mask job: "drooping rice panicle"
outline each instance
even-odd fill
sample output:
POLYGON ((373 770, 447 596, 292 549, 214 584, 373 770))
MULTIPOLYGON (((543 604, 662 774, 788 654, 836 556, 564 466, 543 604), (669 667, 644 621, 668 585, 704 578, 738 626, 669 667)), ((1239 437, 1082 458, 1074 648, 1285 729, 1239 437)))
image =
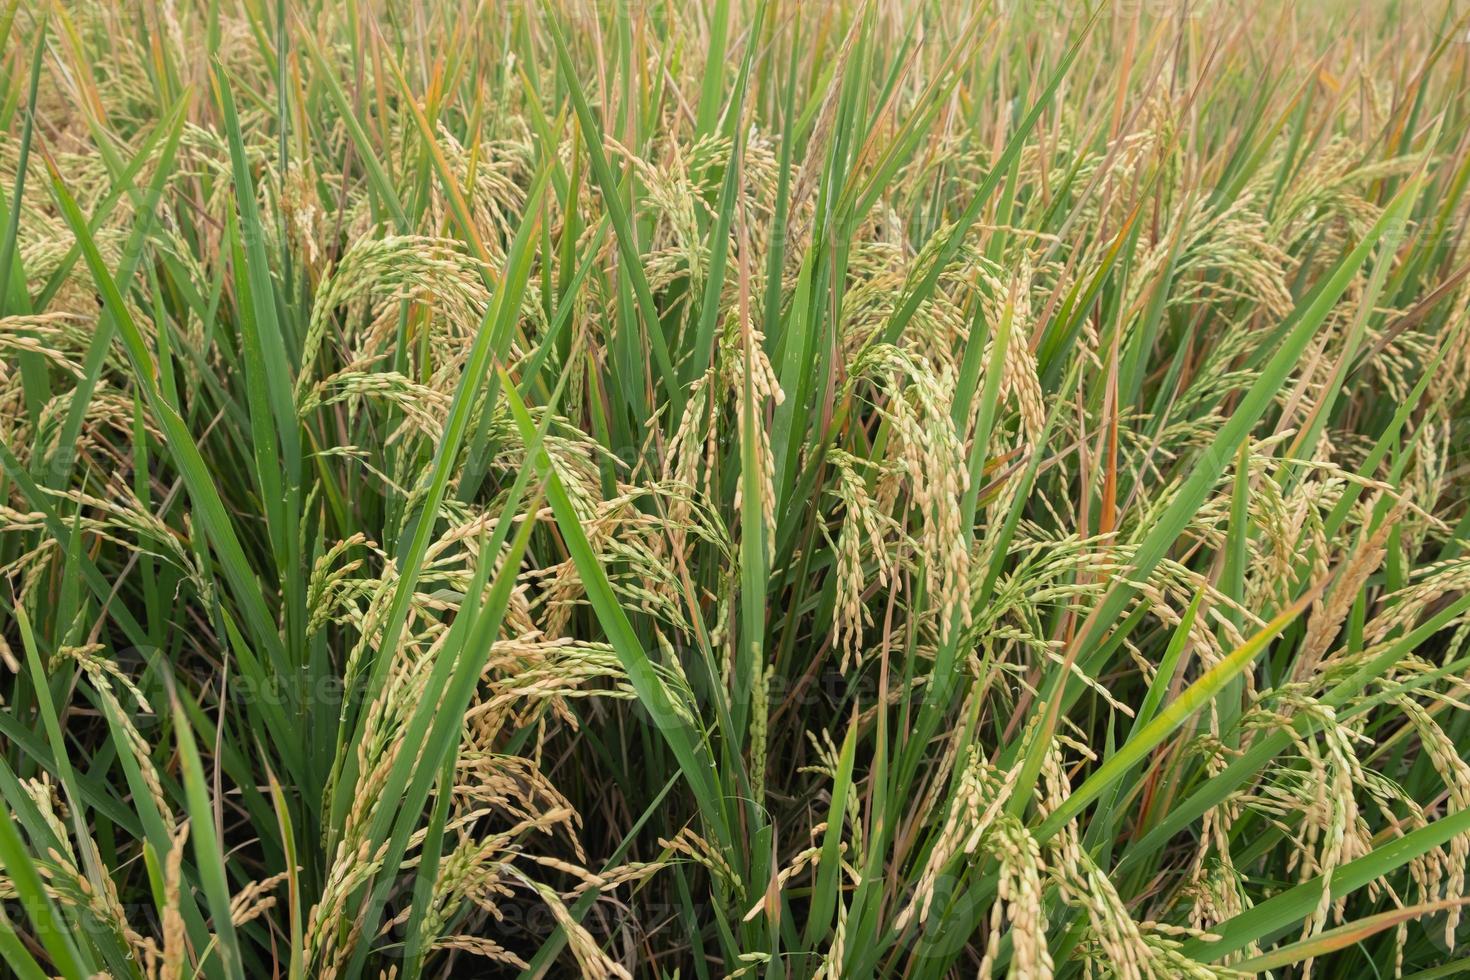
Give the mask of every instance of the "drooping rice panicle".
POLYGON ((1085 4, 919 0, 390 3, 385 0, 0 0, 0 799, 0 959, 7 975, 136 978, 561 976, 620 977, 1447 977, 1470 973, 1470 570, 1466 406, 1470 388, 1470 11, 1458 0, 1106 0, 1085 4))

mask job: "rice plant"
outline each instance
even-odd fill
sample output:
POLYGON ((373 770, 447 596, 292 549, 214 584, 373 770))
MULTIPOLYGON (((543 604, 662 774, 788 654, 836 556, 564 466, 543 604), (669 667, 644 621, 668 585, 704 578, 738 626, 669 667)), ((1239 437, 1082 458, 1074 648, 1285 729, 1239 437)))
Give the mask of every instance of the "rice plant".
POLYGON ((823 0, 0 0, 0 798, 0 958, 17 978, 822 977, 1453 977, 1470 970, 1470 571, 1466 409, 1470 375, 1470 9, 1460 0, 823 0))

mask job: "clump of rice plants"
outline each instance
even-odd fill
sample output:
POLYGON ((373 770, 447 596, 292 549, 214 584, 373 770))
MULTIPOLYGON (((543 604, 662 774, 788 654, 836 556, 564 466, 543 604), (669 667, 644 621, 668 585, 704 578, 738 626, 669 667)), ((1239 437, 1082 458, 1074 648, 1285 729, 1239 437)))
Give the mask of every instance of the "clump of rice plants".
POLYGON ((1470 363, 1470 12, 1457 0, 1119 0, 1089 5, 931 0, 507 0, 0 0, 0 799, 0 960, 19 978, 820 977, 1448 977, 1470 972, 1470 517, 1464 459, 1470 363))

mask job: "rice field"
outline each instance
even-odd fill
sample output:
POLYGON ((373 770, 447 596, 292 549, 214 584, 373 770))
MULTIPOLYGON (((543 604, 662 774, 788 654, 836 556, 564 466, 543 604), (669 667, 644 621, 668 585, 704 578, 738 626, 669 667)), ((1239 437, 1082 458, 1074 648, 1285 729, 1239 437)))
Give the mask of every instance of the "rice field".
POLYGON ((1443 978, 1470 975, 1470 336, 1470 8, 1461 0, 697 0, 0 0, 0 799, 0 973, 24 980, 487 977, 694 978, 1443 978))

